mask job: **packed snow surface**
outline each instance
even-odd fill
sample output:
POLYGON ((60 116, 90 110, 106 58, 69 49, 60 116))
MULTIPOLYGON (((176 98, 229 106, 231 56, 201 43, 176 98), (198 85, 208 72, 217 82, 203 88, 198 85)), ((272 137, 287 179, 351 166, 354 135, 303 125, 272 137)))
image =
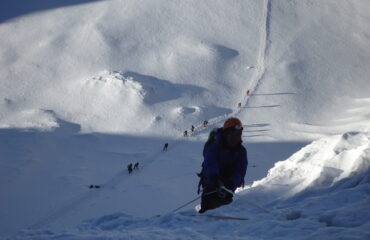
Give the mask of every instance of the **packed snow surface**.
POLYGON ((370 51, 370 2, 366 0, 347 1, 341 0, 314 1, 308 0, 181 1, 161 0, 57 0, 7 0, 2 2, 0 15, 0 237, 14 239, 318 239, 370 239, 369 213, 370 51), (244 189, 239 189, 233 204, 209 212, 216 215, 247 217, 247 221, 223 220, 181 215, 195 212, 196 201, 175 213, 170 211, 196 198, 197 176, 202 160, 202 148, 210 129, 222 126, 228 116, 237 116, 244 124, 243 141, 248 150, 249 165, 244 189), (126 165, 138 162, 140 167, 131 174, 127 173, 126 165), (170 144, 167 152, 161 151, 166 141, 170 144), (182 137, 184 130, 189 131, 189 138, 182 137), (205 119, 209 121, 208 128, 201 125, 205 119), (91 184, 101 188, 88 188, 91 184), (195 132, 189 130, 194 124, 195 132))
MULTIPOLYGON (((227 220, 210 218, 205 216, 183 216, 195 212, 193 210, 174 212, 169 211, 165 214, 146 218, 130 216, 123 212, 118 212, 83 222, 76 229, 60 232, 55 232, 48 230, 26 230, 20 233, 17 239, 190 239, 330 239, 368 239, 370 235, 370 213, 368 209, 370 201, 370 134, 352 132, 342 135, 328 137, 318 140, 303 148, 288 159, 277 163, 269 172, 267 177, 243 189, 239 189, 232 204, 209 212, 210 214, 220 216, 228 216, 248 218, 250 220, 227 220)), ((156 204, 148 199, 146 204, 156 204)), ((100 197, 91 193, 90 197, 100 197)), ((148 170, 144 169, 139 175, 148 170)))

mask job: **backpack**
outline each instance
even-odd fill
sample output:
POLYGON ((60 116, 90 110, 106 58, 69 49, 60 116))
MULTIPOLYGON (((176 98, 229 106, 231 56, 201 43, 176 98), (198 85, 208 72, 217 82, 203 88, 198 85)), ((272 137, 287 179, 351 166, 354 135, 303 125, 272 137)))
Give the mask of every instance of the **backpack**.
MULTIPOLYGON (((203 151, 203 156, 204 156, 208 147, 214 143, 216 139, 216 135, 221 131, 222 131, 222 128, 215 128, 213 129, 212 129, 204 146, 203 151)), ((200 194, 200 188, 202 187, 204 178, 203 169, 203 167, 199 173, 196 173, 199 178, 200 178, 199 180, 197 193, 200 194)), ((245 184, 243 179, 241 186, 244 187, 245 184)), ((203 163, 202 162, 202 167, 203 165, 203 163)))
MULTIPOLYGON (((204 143, 203 152, 203 156, 204 156, 206 151, 209 146, 215 142, 217 133, 221 131, 223 129, 221 128, 213 128, 209 134, 208 138, 205 144, 204 143)), ((198 189, 198 194, 200 194, 200 189, 202 185, 204 179, 203 168, 201 170, 197 175, 200 179, 199 178, 198 189)), ((203 163, 202 164, 203 166, 203 163)))

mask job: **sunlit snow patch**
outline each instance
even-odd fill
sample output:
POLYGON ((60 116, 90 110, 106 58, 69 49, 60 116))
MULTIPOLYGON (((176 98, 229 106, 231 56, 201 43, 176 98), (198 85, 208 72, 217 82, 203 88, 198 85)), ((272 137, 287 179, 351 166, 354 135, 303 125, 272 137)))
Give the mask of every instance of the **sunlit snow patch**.
POLYGON ((71 118, 76 123, 80 124, 83 132, 95 131, 104 132, 132 132, 143 131, 148 127, 149 123, 145 122, 148 112, 143 103, 146 93, 141 83, 130 77, 125 77, 121 72, 114 72, 104 71, 91 78, 82 79, 70 85, 68 90, 71 94, 71 99, 65 99, 65 105, 69 106, 67 111, 62 115, 67 119, 71 118), (135 125, 132 124, 135 121, 135 125))
POLYGON ((17 109, 17 107, 13 107, 17 110, 4 108, 0 114, 0 128, 30 128, 42 130, 50 130, 58 126, 57 122, 53 115, 48 112, 41 109, 17 109))
POLYGON ((364 172, 370 167, 370 133, 350 132, 344 134, 325 138, 315 141, 302 149, 285 161, 277 162, 274 167, 270 169, 267 177, 253 183, 252 188, 263 189, 270 195, 281 198, 287 198, 309 189, 314 189, 331 186, 342 179, 364 172))

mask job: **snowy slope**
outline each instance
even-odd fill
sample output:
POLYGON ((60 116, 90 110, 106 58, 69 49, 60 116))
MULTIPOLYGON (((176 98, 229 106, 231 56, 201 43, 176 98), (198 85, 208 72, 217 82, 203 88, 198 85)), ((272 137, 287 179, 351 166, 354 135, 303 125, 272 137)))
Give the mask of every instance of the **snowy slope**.
MULTIPOLYGON (((276 1, 246 1, 230 4, 221 2, 131 1, 101 1, 50 10, 9 20, 2 25, 1 64, 1 113, 0 124, 4 127, 35 127, 43 129, 54 127, 56 120, 43 110, 53 110, 64 120, 80 124, 83 131, 138 133, 154 133, 175 136, 194 123, 232 112, 240 101, 248 101, 245 97, 245 91, 250 88, 255 97, 246 107, 252 108, 242 112, 242 118, 253 123, 263 121, 266 115, 276 115, 270 124, 276 126, 267 135, 268 139, 299 139, 303 136, 313 139, 325 133, 331 134, 354 128, 367 128, 369 57, 368 36, 369 7, 366 1, 347 2, 327 1, 321 4, 310 1, 276 1), (120 72, 127 78, 132 77, 132 84, 127 84, 121 76, 115 76, 114 71, 120 72), (323 127, 323 122, 334 127, 329 128, 323 127), (131 126, 134 121, 140 126, 131 126), (282 133, 281 128, 289 130, 282 133)), ((4 8, 4 12, 12 11, 4 8)))
POLYGON ((369 89, 370 85, 369 76, 370 57, 369 38, 370 28, 369 3, 365 1, 325 1, 320 3, 313 1, 269 1, 267 10, 266 31, 264 35, 265 40, 261 42, 264 52, 260 58, 263 73, 259 79, 254 96, 248 103, 247 110, 242 112, 241 116, 249 122, 258 123, 264 118, 264 123, 274 126, 265 134, 271 139, 300 139, 304 136, 311 139, 357 129, 363 131, 369 131, 369 89), (266 119, 266 115, 274 117, 266 119))
MULTIPOLYGON (((176 233, 184 239, 218 237, 222 239, 284 237, 295 239, 306 232, 306 228, 321 228, 319 237, 328 237, 333 231, 347 239, 352 230, 360 240, 368 238, 366 214, 352 228, 345 228, 352 219, 342 218, 343 214, 355 215, 362 213, 368 203, 368 173, 360 173, 359 169, 368 167, 369 96, 370 54, 369 4, 367 0, 349 1, 244 1, 152 1, 146 0, 76 1, 62 0, 54 3, 44 0, 33 1, 13 0, 2 5, 0 23, 0 220, 0 234, 15 236, 20 229, 31 228, 21 238, 110 239, 125 238, 126 234, 139 239, 173 239, 176 233), (248 147, 249 167, 245 183, 253 187, 240 194, 234 204, 218 210, 222 214, 242 212, 258 221, 248 227, 243 223, 227 223, 227 232, 219 232, 221 222, 202 219, 191 219, 171 214, 156 219, 151 216, 165 213, 196 197, 197 172, 200 168, 202 147, 210 128, 219 126, 230 115, 239 117, 244 123, 244 141, 248 147), (299 218, 299 222, 289 222, 291 234, 285 231, 286 219, 275 211, 270 222, 264 226, 267 217, 246 206, 248 199, 254 199, 270 209, 281 208, 291 213, 291 218, 299 218), (294 209, 309 206, 313 198, 331 202, 330 191, 340 196, 345 205, 322 206, 327 213, 319 222, 314 216, 321 209, 317 208, 304 212, 294 209), (350 208, 344 197, 349 191, 339 186, 343 182, 353 183, 356 207, 350 208), (289 157, 312 140, 349 131, 358 132, 326 138, 289 157), (131 176, 126 173, 126 164, 140 162, 140 169, 131 176), (193 124, 197 131, 185 140, 180 135, 193 124), (94 219, 80 227, 81 231, 70 230, 65 234, 59 232, 67 228, 72 229, 86 219, 94 219), (169 152, 163 153, 162 149, 164 142, 170 142, 169 152), (205 129, 200 125, 206 119, 210 121, 210 127, 205 129), (276 232, 270 236, 265 233, 276 224, 276 232), (99 184, 101 189, 88 189, 89 184, 99 184), (331 230, 324 226, 332 224, 342 229, 331 230), (285 181, 286 188, 275 186, 279 181, 285 181), (264 178, 276 162, 280 163, 264 178), (357 149, 347 152, 347 145, 357 149), (244 94, 247 89, 251 90, 251 95, 244 94), (240 101, 243 108, 236 108, 240 101), (343 147, 336 147, 339 140, 343 147), (328 149, 319 149, 324 144, 328 149), (350 175, 354 169, 358 174, 350 175), (52 231, 36 230, 45 228, 52 231)), ((192 211, 195 205, 189 205, 183 210, 192 211)))
POLYGON ((107 215, 84 222, 75 230, 56 232, 41 230, 23 231, 16 239, 168 239, 338 239, 368 239, 370 235, 370 214, 368 208, 370 197, 370 134, 352 133, 330 137, 316 141, 294 154, 291 158, 278 163, 270 171, 268 176, 247 189, 242 190, 236 195, 234 203, 225 207, 210 211, 213 215, 248 217, 247 221, 213 219, 206 217, 191 217, 180 215, 193 212, 188 211, 147 218, 132 217, 122 212, 107 215), (310 165, 313 171, 308 171, 307 165, 310 165), (349 155, 357 155, 352 160, 349 155))
POLYGON ((248 66, 255 63, 256 53, 258 46, 254 36, 259 35, 259 25, 250 23, 259 22, 263 3, 248 1, 236 5, 210 1, 201 2, 193 1, 184 2, 162 1, 100 1, 93 4, 76 5, 72 8, 59 8, 28 16, 14 19, 4 24, 0 33, 2 37, 1 52, 2 56, 0 74, 4 83, 0 88, 2 116, 0 122, 3 127, 29 127, 50 128, 54 126, 48 114, 43 114, 43 109, 55 111, 64 120, 80 124, 83 131, 138 133, 156 133, 174 136, 182 132, 185 126, 203 119, 229 113, 245 92, 238 87, 244 83, 248 87, 246 80, 252 74, 248 66), (120 72, 127 78, 132 78, 132 84, 128 86, 121 76, 115 77, 114 71, 120 72), (25 117, 24 122, 18 123, 13 120, 25 117))

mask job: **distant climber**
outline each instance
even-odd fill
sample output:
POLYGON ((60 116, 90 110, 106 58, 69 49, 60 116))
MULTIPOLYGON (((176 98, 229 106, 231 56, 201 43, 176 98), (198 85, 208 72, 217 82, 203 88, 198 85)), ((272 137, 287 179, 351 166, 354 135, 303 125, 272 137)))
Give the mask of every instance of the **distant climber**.
POLYGON ((163 151, 167 151, 169 144, 167 143, 165 143, 163 149, 163 151))
POLYGON ((202 194, 200 214, 208 210, 213 209, 232 202, 233 195, 230 193, 235 192, 236 188, 243 185, 248 163, 246 150, 242 144, 242 133, 243 129, 241 121, 236 118, 229 118, 224 123, 222 128, 215 129, 211 132, 208 140, 204 147, 203 152, 204 160, 202 164, 202 172, 198 175, 200 178, 199 186, 203 188, 202 194))
POLYGON ((134 165, 133 169, 135 170, 136 169, 137 170, 139 166, 139 163, 137 161, 134 165))
POLYGON ((208 121, 206 120, 203 122, 203 126, 206 128, 208 125, 208 121))
POLYGON ((185 130, 183 135, 185 136, 183 137, 187 137, 188 136, 188 132, 189 131, 185 130))
POLYGON ((239 101, 238 106, 240 109, 242 105, 241 106, 241 102, 240 103, 239 101))
POLYGON ((191 127, 191 131, 194 132, 195 128, 193 124, 191 127))
POLYGON ((131 162, 127 167, 129 175, 130 174, 131 174, 133 170, 133 166, 131 162))

